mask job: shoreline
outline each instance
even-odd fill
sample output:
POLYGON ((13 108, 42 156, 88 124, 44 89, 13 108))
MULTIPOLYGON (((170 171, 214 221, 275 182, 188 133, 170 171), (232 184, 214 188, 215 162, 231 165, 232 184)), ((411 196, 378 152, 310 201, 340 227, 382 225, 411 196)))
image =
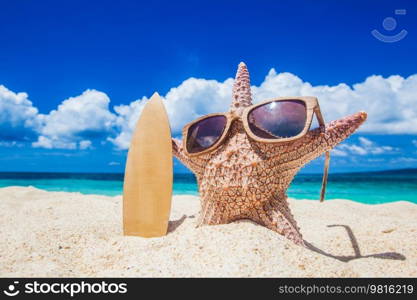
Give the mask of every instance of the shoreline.
MULTIPOLYGON (((37 187, 32 185, 25 186, 13 185, 4 187, 0 187, 0 192, 2 189, 13 188, 32 188, 38 190, 45 191, 43 192, 60 193, 75 194, 85 196, 89 196, 108 197, 112 198, 113 197, 122 197, 122 193, 115 195, 98 194, 92 193, 85 193, 77 191, 70 191, 72 192, 64 191, 57 191, 49 190, 37 187)), ((417 203, 410 200, 396 200, 387 202, 375 203, 365 203, 360 201, 347 198, 328 198, 326 196, 324 202, 329 201, 336 201, 340 200, 345 201, 350 201, 356 203, 373 206, 377 205, 381 205, 393 203, 399 203, 403 202, 413 204, 417 206, 417 203)), ((292 197, 288 196, 289 201, 295 200, 296 201, 308 201, 319 202, 319 199, 299 198, 292 197)), ((172 196, 189 196, 199 198, 199 194, 198 193, 184 193, 186 194, 180 193, 173 193, 172 196)))
MULTIPOLYGON (((362 203, 375 204, 393 202, 400 200, 417 204, 417 168, 407 170, 398 170, 371 172, 361 172, 349 173, 332 171, 329 175, 329 182, 326 194, 326 199, 346 199, 362 203)), ((25 186, 32 186, 51 191, 80 192, 84 194, 98 194, 110 196, 121 195, 123 188, 123 173, 86 173, 26 172, 0 172, 0 187, 6 187, 14 185, 25 186)), ((294 179, 288 190, 289 198, 318 200, 322 181, 321 175, 300 172, 294 179)), ((173 191, 175 196, 185 194, 198 196, 198 188, 195 178, 192 174, 181 174, 175 173, 173 191)))
POLYGON ((401 201, 375 205, 346 200, 330 200, 323 203, 313 200, 288 201, 309 248, 298 247, 278 234, 248 220, 243 220, 223 225, 195 227, 199 208, 198 196, 174 195, 173 200, 168 235, 158 238, 126 237, 122 235, 121 220, 121 196, 84 195, 80 193, 52 192, 26 187, 0 188, 0 236, 4 242, 0 244, 0 277, 7 277, 160 277, 416 277, 417 250, 417 240, 412 238, 417 232, 417 204, 401 201))

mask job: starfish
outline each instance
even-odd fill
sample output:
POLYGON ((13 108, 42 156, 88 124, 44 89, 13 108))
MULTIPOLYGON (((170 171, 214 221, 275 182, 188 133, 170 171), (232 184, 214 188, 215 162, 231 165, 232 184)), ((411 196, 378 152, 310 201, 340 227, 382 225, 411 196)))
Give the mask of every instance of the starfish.
MULTIPOLYGON (((289 208, 286 192, 296 173, 306 164, 334 147, 349 136, 366 120, 367 115, 364 111, 357 113, 329 123, 324 126, 311 130, 305 135, 297 140, 281 143, 263 143, 252 140, 245 132, 242 121, 238 119, 233 122, 228 135, 222 144, 211 152, 191 157, 186 154, 181 141, 173 139, 173 154, 196 175, 201 200, 201 209, 197 226, 204 225, 226 224, 241 219, 249 219, 282 235, 297 244, 304 245, 301 232, 289 208)), ((252 105, 249 73, 245 64, 240 62, 234 83, 230 111, 241 117, 243 108, 252 105)))

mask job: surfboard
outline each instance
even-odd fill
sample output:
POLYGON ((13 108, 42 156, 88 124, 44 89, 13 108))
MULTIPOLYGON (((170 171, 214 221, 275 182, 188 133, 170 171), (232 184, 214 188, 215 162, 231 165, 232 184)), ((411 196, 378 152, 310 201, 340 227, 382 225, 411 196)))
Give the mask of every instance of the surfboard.
POLYGON ((154 93, 152 97, 144 107, 133 134, 126 163, 123 192, 123 227, 124 235, 129 235, 145 237, 157 237, 166 235, 167 231, 171 205, 173 178, 173 165, 171 133, 167 114, 162 100, 158 94, 154 93))

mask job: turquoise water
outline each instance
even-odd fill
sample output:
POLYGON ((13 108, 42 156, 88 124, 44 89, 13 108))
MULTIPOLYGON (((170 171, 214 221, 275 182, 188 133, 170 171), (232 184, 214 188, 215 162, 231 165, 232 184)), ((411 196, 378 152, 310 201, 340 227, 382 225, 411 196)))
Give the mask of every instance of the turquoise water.
MULTIPOLYGON (((390 202, 403 200, 417 203, 417 169, 378 172, 334 174, 330 174, 326 195, 326 199, 349 199, 364 203, 373 204, 390 202)), ((13 186, 31 186, 50 191, 79 192, 85 194, 118 195, 122 194, 123 174, 85 174, 63 173, 0 173, 0 187, 13 186)), ((288 192, 290 197, 298 199, 318 199, 321 185, 321 174, 300 174, 294 180, 288 192)), ((174 194, 184 194, 197 195, 197 185, 194 176, 190 174, 174 174, 174 194)))

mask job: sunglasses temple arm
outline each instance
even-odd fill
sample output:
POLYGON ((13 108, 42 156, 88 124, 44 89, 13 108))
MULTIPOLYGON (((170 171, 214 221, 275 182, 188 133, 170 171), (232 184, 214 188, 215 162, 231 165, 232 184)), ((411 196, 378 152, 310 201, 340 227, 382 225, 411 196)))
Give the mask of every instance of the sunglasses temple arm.
MULTIPOLYGON (((324 200, 326 189, 328 179, 328 175, 330 160, 330 151, 326 151, 325 154, 325 160, 323 174, 321 191, 320 196, 320 202, 323 202, 324 200)), ((324 118, 323 117, 320 109, 318 105, 315 110, 315 113, 319 123, 319 125, 324 126, 325 126, 324 118)))
POLYGON ((323 117, 320 109, 319 106, 317 106, 314 111, 320 126, 325 126, 324 118, 323 117))
POLYGON ((325 158, 324 171, 323 175, 321 191, 320 196, 320 202, 323 202, 324 200, 326 189, 328 178, 328 174, 330 159, 330 151, 326 151, 325 154, 325 158))

